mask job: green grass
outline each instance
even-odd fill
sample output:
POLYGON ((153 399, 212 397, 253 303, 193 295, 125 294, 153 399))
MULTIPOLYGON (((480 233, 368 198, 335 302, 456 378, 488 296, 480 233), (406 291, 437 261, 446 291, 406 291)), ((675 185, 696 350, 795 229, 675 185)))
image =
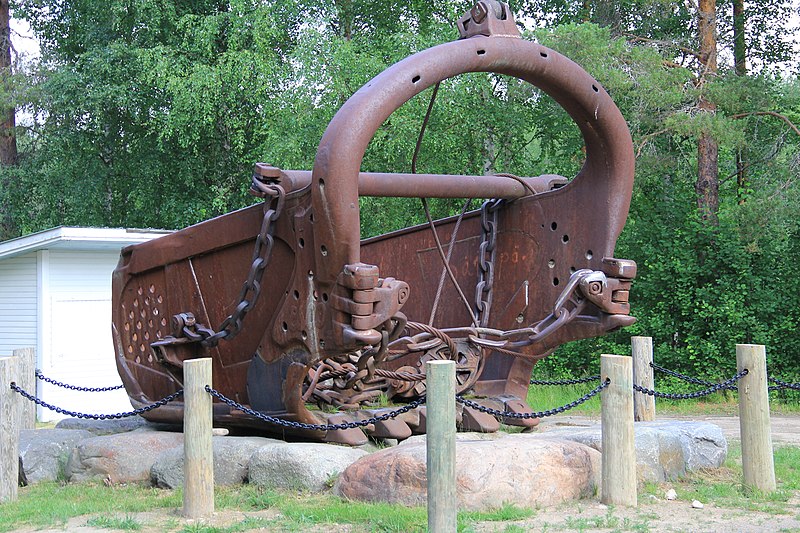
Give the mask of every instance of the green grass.
POLYGON ((0 531, 10 531, 21 526, 41 527, 65 524, 68 519, 77 516, 99 513, 110 515, 148 511, 157 508, 181 507, 182 502, 180 493, 133 485, 113 486, 109 487, 99 484, 76 484, 40 483, 19 489, 19 497, 17 501, 0 504, 0 531))
MULTIPOLYGON (((275 517, 248 517, 237 523, 223 528, 196 523, 181 526, 175 518, 162 525, 165 531, 179 531, 185 533, 230 533, 261 528, 289 531, 303 531, 315 526, 330 524, 352 524, 355 531, 395 533, 425 531, 427 524, 427 516, 425 507, 347 501, 329 494, 302 494, 273 491, 250 485, 218 489, 215 493, 215 502, 217 510, 236 509, 245 513, 271 509, 275 511, 275 517)), ((182 505, 182 493, 137 485, 115 486, 108 487, 101 484, 70 484, 42 483, 20 489, 20 496, 17 501, 0 505, 0 531, 9 531, 25 526, 37 528, 50 527, 63 527, 71 517, 87 515, 100 515, 89 518, 86 524, 94 527, 134 531, 141 529, 143 525, 127 514, 163 508, 181 509, 182 505)), ((492 521, 498 522, 522 520, 534 515, 536 511, 505 505, 498 510, 487 512, 460 512, 458 518, 458 531, 469 532, 472 523, 492 521)))
POLYGON ((142 524, 135 519, 129 516, 123 518, 104 516, 98 516, 88 520, 86 524, 88 526, 99 528, 124 530, 129 531, 137 531, 142 529, 142 524))

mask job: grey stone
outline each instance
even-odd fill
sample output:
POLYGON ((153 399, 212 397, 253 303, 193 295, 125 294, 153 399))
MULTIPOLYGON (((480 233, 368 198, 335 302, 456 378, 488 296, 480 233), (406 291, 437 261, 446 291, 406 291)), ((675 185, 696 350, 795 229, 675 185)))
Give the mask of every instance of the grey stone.
MULTIPOLYGON (((727 454, 727 442, 720 428, 712 424, 702 422, 682 421, 657 421, 653 422, 635 422, 634 431, 638 481, 658 482, 678 478, 687 472, 703 468, 715 468, 721 466, 727 454)), ((588 427, 564 427, 548 430, 543 435, 571 440, 585 444, 602 452, 601 426, 596 424, 588 427)))
POLYGON ((150 472, 157 456, 162 452, 169 449, 183 446, 183 433, 175 433, 137 430, 132 432, 94 437, 81 441, 73 451, 67 465, 67 474, 70 481, 76 482, 99 478, 111 483, 121 483, 145 481, 150 480, 150 472))
POLYGON ((66 464, 76 445, 82 440, 93 437, 93 433, 83 430, 53 429, 40 429, 36 430, 20 430, 19 451, 23 472, 28 484, 33 484, 44 481, 66 480, 66 464))
POLYGON ((652 428, 673 433, 680 439, 687 471, 692 471, 705 468, 717 468, 723 464, 727 456, 727 441, 721 428, 717 425, 705 422, 679 421, 655 421, 643 423, 652 428))
MULTIPOLYGON (((274 439, 258 437, 241 437, 219 436, 212 438, 213 448, 214 480, 215 485, 232 485, 244 483, 248 478, 248 467, 251 456, 258 449, 268 444, 281 442, 274 439)), ((154 485, 163 488, 175 488, 183 485, 184 479, 184 451, 183 446, 166 450, 157 457, 151 469, 151 479, 154 485)))
POLYGON ((336 476, 358 459, 368 454, 362 450, 327 444, 311 443, 281 443, 263 446, 252 455, 249 466, 249 477, 250 483, 268 487, 317 492, 330 488, 336 476))
MULTIPOLYGON (((500 507, 506 503, 527 507, 556 504, 568 500, 595 495, 599 486, 600 453, 590 447, 576 442, 533 434, 513 434, 487 439, 478 434, 459 434, 456 445, 456 466, 458 507, 462 510, 487 510, 500 507)), ((424 439, 415 439, 411 442, 405 442, 395 447, 372 454, 355 462, 340 475, 335 487, 336 493, 347 498, 365 501, 378 501, 409 505, 424 505, 427 499, 426 444, 424 439)))
POLYGON ((98 420, 74 418, 68 418, 60 420, 56 425, 56 429, 79 429, 88 431, 96 435, 108 435, 133 431, 141 428, 150 427, 150 422, 139 416, 133 416, 120 419, 98 420))

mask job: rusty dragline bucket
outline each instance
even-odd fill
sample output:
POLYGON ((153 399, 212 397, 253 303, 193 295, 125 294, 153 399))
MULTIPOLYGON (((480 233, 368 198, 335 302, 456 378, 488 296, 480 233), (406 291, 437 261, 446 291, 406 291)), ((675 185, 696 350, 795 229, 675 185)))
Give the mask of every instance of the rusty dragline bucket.
MULTIPOLYGON (((390 67, 355 93, 334 116, 321 140, 312 171, 289 171, 258 163, 251 188, 264 202, 124 250, 113 278, 113 329, 118 369, 134 407, 145 406, 183 387, 183 360, 200 357, 213 358, 213 388, 228 401, 214 400, 214 424, 297 438, 358 444, 370 436, 402 439, 425 430, 425 407, 410 409, 393 419, 378 418, 387 400, 399 405, 425 396, 425 361, 446 358, 456 360, 458 394, 468 394, 479 405, 514 413, 531 412, 525 400, 534 363, 565 342, 600 335, 630 324, 628 294, 636 263, 613 258, 614 247, 628 214, 634 171, 632 141, 623 117, 602 86, 575 63, 554 51, 521 38, 506 4, 483 0, 458 22, 461 39, 420 52, 390 67), (360 173, 366 147, 382 123, 407 100, 444 79, 470 72, 500 73, 529 82, 551 96, 567 111, 583 135, 586 163, 572 180, 553 175, 533 177, 360 173), (477 211, 415 227, 360 241, 359 196, 494 198, 477 211)), ((495 431, 500 422, 474 406, 462 406, 458 420, 463 429, 495 431)), ((152 421, 181 422, 184 406, 179 400, 143 415, 152 421)), ((501 417, 505 423, 534 426, 537 419, 501 417)))

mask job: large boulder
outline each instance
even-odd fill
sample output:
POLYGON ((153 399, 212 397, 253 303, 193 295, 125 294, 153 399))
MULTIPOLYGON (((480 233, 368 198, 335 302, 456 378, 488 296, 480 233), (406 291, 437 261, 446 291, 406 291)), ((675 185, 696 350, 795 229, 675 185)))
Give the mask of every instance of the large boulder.
MULTIPOLYGON (((722 465, 727 455, 727 442, 722 431, 718 426, 704 422, 682 421, 656 421, 654 422, 635 422, 634 427, 634 439, 637 467, 637 479, 641 482, 658 482, 677 478, 689 471, 705 468, 716 468, 722 465)), ((576 441, 602 452, 602 430, 599 424, 586 427, 564 427, 548 430, 544 435, 576 441)))
POLYGON ((262 447, 252 455, 249 466, 249 482, 253 484, 274 488, 319 492, 331 487, 337 476, 355 461, 367 455, 363 450, 327 444, 311 443, 287 443, 281 442, 262 447))
POLYGON ((139 416, 133 416, 119 419, 109 419, 101 420, 77 418, 66 418, 59 421, 56 425, 56 429, 64 429, 83 430, 88 431, 95 435, 108 435, 128 432, 143 428, 152 427, 156 426, 139 416))
POLYGON ((158 455, 166 450, 183 446, 183 433, 175 433, 137 430, 132 432, 89 438, 80 442, 74 450, 67 464, 67 474, 70 481, 77 482, 98 478, 111 483, 120 483, 149 481, 151 469, 158 455))
POLYGON ((51 429, 41 429, 37 430, 20 430, 19 451, 23 473, 28 484, 33 484, 44 481, 66 480, 66 466, 74 448, 82 440, 93 437, 93 433, 83 430, 51 429))
MULTIPOLYGON (((251 457, 255 451, 266 445, 281 442, 274 439, 258 437, 239 437, 219 436, 212 439, 213 449, 214 481, 215 485, 232 485, 244 483, 248 478, 248 467, 251 457)), ((163 488, 175 488, 183 485, 184 479, 184 451, 183 447, 169 449, 161 453, 156 459, 151 470, 151 479, 154 485, 163 488)))
MULTIPOLYGON (((600 453, 590 447, 576 442, 533 434, 513 434, 487 439, 484 435, 458 434, 456 446, 456 468, 458 505, 460 509, 475 510, 486 510, 500 507, 506 503, 527 507, 556 504, 565 501, 594 495, 599 488, 600 453)), ((358 460, 342 473, 334 489, 341 496, 355 500, 388 502, 406 505, 424 505, 427 499, 426 446, 424 439, 416 438, 389 449, 385 449, 358 460)))

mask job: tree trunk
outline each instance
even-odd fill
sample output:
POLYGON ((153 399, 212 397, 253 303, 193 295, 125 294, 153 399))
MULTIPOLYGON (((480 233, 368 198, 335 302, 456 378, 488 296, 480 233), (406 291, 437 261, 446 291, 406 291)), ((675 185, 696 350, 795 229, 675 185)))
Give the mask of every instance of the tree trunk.
MULTIPOLYGON (((695 186, 696 190, 698 207, 702 220, 713 225, 718 224, 719 190, 718 163, 718 144, 708 129, 704 129, 701 133, 698 142, 698 172, 695 186)), ((700 45, 699 55, 701 72, 698 77, 698 83, 700 91, 698 106, 701 112, 712 114, 716 112, 716 104, 708 99, 704 93, 703 87, 708 79, 714 76, 717 71, 716 12, 716 0, 700 0, 698 6, 698 29, 700 45)))
MULTIPOLYGON (((0 163, 5 166, 17 164, 17 147, 15 131, 15 110, 12 104, 7 101, 2 104, 0 131, 0 163)), ((9 0, 0 0, 0 71, 6 96, 10 94, 10 77, 12 73, 11 50, 9 0)))
MULTIPOLYGON (((0 105, 0 164, 4 167, 17 164, 17 147, 15 131, 15 109, 8 99, 11 91, 11 76, 12 72, 9 0, 0 0, 0 75, 2 79, 3 91, 7 100, 0 105)), ((0 241, 14 237, 17 233, 10 215, 10 210, 7 198, 0 202, 0 241)), ((10 183, 10 178, 6 172, 1 172, 0 177, 0 191, 7 191, 10 183)))
MULTIPOLYGON (((746 54, 745 25, 746 24, 743 0, 733 0, 733 27, 734 57, 735 71, 738 76, 743 76, 747 75, 746 54)), ((747 171, 747 148, 744 146, 737 150, 736 156, 737 188, 738 201, 739 205, 745 204, 747 191, 749 187, 747 171)))

